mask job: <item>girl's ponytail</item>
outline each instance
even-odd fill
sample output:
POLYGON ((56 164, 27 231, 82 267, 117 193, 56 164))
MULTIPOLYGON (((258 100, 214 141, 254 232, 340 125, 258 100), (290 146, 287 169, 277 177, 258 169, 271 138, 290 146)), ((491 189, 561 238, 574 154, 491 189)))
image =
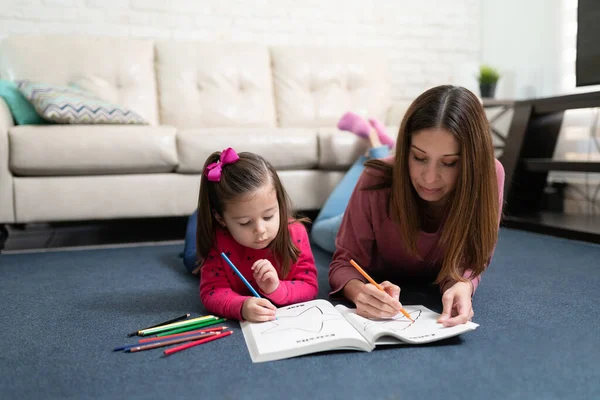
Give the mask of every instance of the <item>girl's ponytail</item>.
POLYGON ((202 170, 198 201, 198 214, 196 234, 197 253, 198 259, 202 260, 206 259, 214 244, 215 236, 215 226, 216 222, 213 217, 213 206, 211 200, 216 197, 214 185, 217 183, 209 181, 205 172, 208 166, 219 161, 220 152, 213 152, 207 159, 202 170))

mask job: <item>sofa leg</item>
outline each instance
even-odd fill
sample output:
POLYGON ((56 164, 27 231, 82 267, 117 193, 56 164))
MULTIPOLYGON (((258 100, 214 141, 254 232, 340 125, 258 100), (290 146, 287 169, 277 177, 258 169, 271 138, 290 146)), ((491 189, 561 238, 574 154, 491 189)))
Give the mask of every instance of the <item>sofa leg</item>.
POLYGON ((1 224, 0 225, 0 250, 1 252, 4 248, 5 243, 8 238, 8 231, 5 225, 1 224))

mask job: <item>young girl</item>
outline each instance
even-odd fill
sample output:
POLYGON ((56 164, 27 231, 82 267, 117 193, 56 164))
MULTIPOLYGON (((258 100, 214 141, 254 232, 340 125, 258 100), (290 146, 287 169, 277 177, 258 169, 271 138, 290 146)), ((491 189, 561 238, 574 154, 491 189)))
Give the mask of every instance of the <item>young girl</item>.
POLYGON ((465 88, 452 86, 438 86, 423 93, 409 107, 400 127, 394 155, 381 160, 368 160, 350 198, 339 228, 329 274, 332 295, 340 294, 356 304, 358 314, 368 317, 387 317, 395 315, 401 306, 399 301, 400 287, 390 281, 402 284, 423 281, 439 284, 442 295, 443 311, 439 322, 448 327, 466 322, 473 317, 472 297, 490 260, 497 241, 503 196, 504 170, 494 156, 489 124, 482 106, 477 97, 465 88), (367 282, 350 263, 352 258, 375 279, 382 281, 383 293, 367 282))
POLYGON ((198 259, 203 260, 200 270, 200 297, 207 310, 217 315, 232 319, 260 322, 275 319, 275 305, 281 306, 314 299, 318 292, 317 273, 306 230, 301 222, 292 218, 289 199, 276 172, 269 162, 256 154, 245 152, 238 154, 229 148, 221 152, 214 152, 206 161, 200 187, 196 235, 197 239, 198 259), (249 290, 221 256, 223 251, 250 284, 262 297, 253 297, 249 290))

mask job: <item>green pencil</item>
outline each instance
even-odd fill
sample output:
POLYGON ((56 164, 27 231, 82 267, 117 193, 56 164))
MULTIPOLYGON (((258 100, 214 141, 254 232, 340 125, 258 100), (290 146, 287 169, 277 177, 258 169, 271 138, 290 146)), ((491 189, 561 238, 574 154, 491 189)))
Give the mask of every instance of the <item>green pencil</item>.
POLYGON ((226 319, 225 318, 221 318, 213 321, 206 321, 200 324, 183 327, 176 329, 163 332, 157 334, 157 337, 166 336, 172 334, 174 334, 184 332, 217 324, 226 321, 226 319))
POLYGON ((208 315, 206 316, 200 317, 183 321, 178 322, 153 328, 146 329, 139 331, 139 335, 144 336, 156 333, 174 329, 186 326, 197 324, 209 320, 213 320, 218 318, 212 315, 208 315))

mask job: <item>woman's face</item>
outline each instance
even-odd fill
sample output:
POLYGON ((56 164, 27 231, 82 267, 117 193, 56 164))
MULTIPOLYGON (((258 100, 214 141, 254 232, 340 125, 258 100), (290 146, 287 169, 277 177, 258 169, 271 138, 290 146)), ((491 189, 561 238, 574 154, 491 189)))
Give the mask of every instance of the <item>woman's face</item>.
POLYGON ((424 200, 440 206, 444 204, 449 194, 454 190, 459 173, 460 146, 456 138, 448 131, 438 128, 431 128, 418 131, 412 134, 408 165, 411 181, 418 195, 424 200))

